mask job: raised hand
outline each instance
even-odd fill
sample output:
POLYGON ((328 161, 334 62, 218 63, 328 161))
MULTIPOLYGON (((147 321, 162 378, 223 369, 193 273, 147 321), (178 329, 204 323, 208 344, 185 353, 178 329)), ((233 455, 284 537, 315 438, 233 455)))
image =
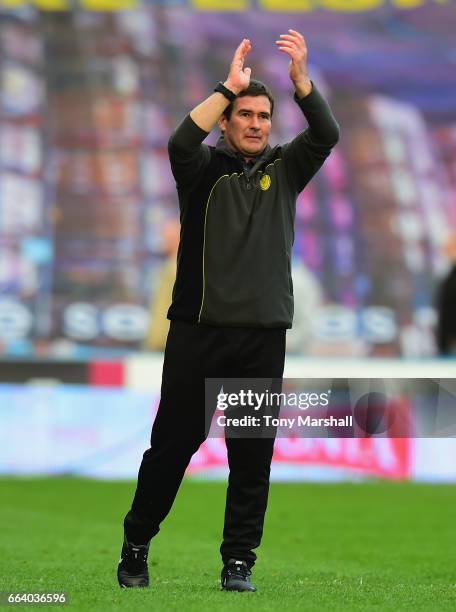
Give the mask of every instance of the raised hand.
POLYGON ((307 95, 312 90, 312 85, 308 76, 307 59, 307 49, 304 37, 297 31, 289 29, 287 34, 281 34, 280 39, 275 42, 281 52, 283 52, 290 56, 289 71, 289 75, 299 95, 307 95))
POLYGON ((251 70, 249 67, 244 68, 244 62, 247 55, 252 48, 252 46, 249 39, 243 39, 234 54, 227 79, 224 84, 225 86, 236 94, 247 88, 250 82, 251 70))

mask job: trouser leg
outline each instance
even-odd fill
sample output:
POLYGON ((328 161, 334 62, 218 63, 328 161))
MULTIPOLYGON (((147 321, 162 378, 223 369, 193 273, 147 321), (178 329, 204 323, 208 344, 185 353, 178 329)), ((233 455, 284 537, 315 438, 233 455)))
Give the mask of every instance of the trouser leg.
POLYGON ((124 522, 125 532, 128 539, 136 543, 145 543, 158 533, 160 524, 170 511, 186 469, 192 457, 204 439, 203 433, 187 421, 178 424, 178 419, 173 420, 161 415, 172 413, 173 408, 180 399, 171 395, 162 399, 153 428, 151 436, 151 446, 144 454, 139 471, 137 487, 131 509, 125 518, 124 522), (185 436, 181 432, 177 432, 177 428, 182 426, 185 430, 185 436))
POLYGON ((259 546, 262 538, 264 519, 268 500, 270 468, 274 443, 274 438, 226 438, 230 473, 227 493, 223 539, 220 551, 224 564, 231 558, 246 560, 250 566, 254 564, 256 556, 253 550, 259 546))
MULTIPOLYGON (((226 502, 223 540, 220 550, 224 564, 231 558, 246 560, 250 567, 255 563, 256 554, 252 551, 260 545, 263 532, 264 520, 268 501, 270 470, 275 438, 275 432, 272 428, 266 431, 262 427, 258 432, 258 437, 229 437, 228 429, 226 440, 230 473, 226 502)), ((244 381, 250 378, 271 378, 272 386, 267 386, 270 391, 280 393, 283 372, 285 351, 285 330, 250 330, 245 332, 239 347, 244 381)), ((278 416, 278 408, 272 408, 270 414, 278 416)))
POLYGON ((148 542, 159 530, 160 524, 170 511, 185 472, 191 458, 205 438, 204 391, 205 354, 211 354, 212 366, 217 363, 218 358, 223 359, 223 347, 217 351, 219 340, 215 335, 215 330, 202 330, 197 327, 177 322, 172 322, 165 352, 160 405, 152 428, 150 448, 144 453, 139 471, 137 486, 131 509, 126 516, 124 522, 125 531, 128 539, 138 544, 148 542))

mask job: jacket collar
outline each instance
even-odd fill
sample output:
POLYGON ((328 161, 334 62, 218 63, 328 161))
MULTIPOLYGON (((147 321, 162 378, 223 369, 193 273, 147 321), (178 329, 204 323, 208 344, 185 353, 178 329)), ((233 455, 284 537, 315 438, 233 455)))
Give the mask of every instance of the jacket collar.
POLYGON ((262 152, 247 162, 241 153, 232 149, 226 142, 222 134, 216 144, 216 150, 230 157, 237 159, 241 164, 245 175, 249 178, 254 175, 257 170, 270 158, 272 157, 277 147, 273 148, 268 144, 262 152))

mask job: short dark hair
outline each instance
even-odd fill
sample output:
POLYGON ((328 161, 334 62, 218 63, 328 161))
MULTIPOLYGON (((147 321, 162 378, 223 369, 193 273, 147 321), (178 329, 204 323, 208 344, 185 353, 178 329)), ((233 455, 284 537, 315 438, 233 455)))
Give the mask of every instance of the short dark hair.
MULTIPOLYGON (((248 96, 252 96, 254 97, 263 95, 269 99, 271 109, 270 114, 271 118, 273 113, 274 107, 274 99, 271 91, 265 84, 260 81, 254 79, 250 79, 250 82, 248 87, 240 92, 237 96, 237 98, 248 96)), ((223 113, 227 120, 230 120, 233 108, 234 102, 231 102, 227 107, 223 113)))

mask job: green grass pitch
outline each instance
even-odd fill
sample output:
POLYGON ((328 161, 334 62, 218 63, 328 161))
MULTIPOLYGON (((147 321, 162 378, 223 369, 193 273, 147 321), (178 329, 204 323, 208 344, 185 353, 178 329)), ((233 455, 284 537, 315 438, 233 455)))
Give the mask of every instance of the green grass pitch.
POLYGON ((1 500, 1 531, 0 590, 16 592, 68 592, 70 602, 65 606, 49 606, 69 610, 181 611, 272 610, 456 610, 456 486, 374 482, 365 484, 272 484, 264 537, 253 576, 259 592, 244 594, 219 592, 220 559, 218 551, 222 526, 225 490, 223 483, 185 481, 170 515, 151 544, 150 557, 151 588, 142 590, 121 590, 117 585, 115 572, 121 545, 121 520, 130 503, 134 488, 134 482, 103 482, 73 478, 19 479, 2 478, 0 482, 1 500))

